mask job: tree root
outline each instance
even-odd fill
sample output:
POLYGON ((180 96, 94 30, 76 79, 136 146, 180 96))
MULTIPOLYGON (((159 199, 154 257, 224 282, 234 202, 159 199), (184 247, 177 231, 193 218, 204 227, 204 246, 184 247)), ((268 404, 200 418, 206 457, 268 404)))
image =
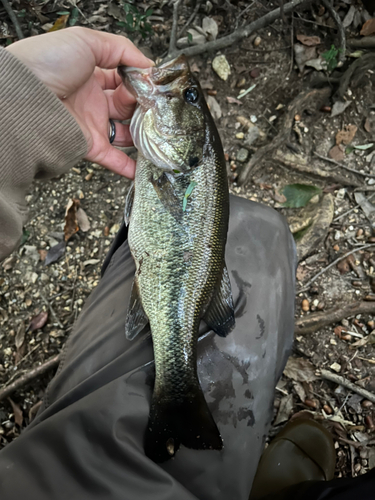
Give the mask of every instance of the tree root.
POLYGON ((295 323, 295 335, 304 335, 313 333, 331 324, 340 322, 341 320, 351 316, 355 316, 359 314, 375 314, 375 302, 367 302, 364 301, 360 302, 354 302, 339 309, 331 309, 325 312, 321 312, 313 313, 305 317, 297 319, 295 323))
POLYGON ((364 72, 371 68, 375 66, 375 53, 369 53, 364 55, 351 64, 345 72, 341 78, 340 84, 336 94, 337 97, 342 98, 346 92, 348 88, 352 78, 355 74, 356 78, 357 78, 362 76, 364 72))
MULTIPOLYGON (((208 51, 217 51, 226 48, 239 41, 251 35, 256 31, 269 25, 281 16, 281 9, 277 8, 251 23, 235 31, 229 35, 206 43, 186 48, 179 51, 170 52, 165 59, 165 62, 180 55, 184 54, 189 57, 204 53, 208 51)), ((304 6, 311 4, 313 0, 292 0, 283 6, 283 12, 286 14, 293 11, 296 8, 303 5, 304 6)))
POLYGON ((170 38, 170 42, 169 47, 168 54, 173 54, 176 50, 177 35, 178 23, 178 15, 179 7, 181 3, 182 0, 175 0, 173 6, 173 17, 171 33, 170 38))
POLYGON ((60 359, 61 355, 58 354, 45 362, 39 366, 28 371, 22 375, 9 385, 4 387, 0 391, 0 401, 4 399, 17 390, 26 385, 32 380, 37 377, 42 375, 48 371, 58 366, 60 359))
POLYGON ((273 154, 273 159, 288 168, 300 173, 309 175, 318 179, 340 184, 340 185, 347 186, 363 187, 362 183, 353 176, 348 177, 338 172, 321 169, 317 166, 312 166, 311 159, 290 153, 284 153, 280 150, 278 150, 273 154))

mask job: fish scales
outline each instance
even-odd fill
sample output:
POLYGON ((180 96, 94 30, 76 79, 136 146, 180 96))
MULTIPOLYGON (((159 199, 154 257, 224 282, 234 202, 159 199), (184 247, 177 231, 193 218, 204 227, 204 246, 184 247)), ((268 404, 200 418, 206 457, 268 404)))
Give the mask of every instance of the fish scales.
MULTIPOLYGON (((196 381, 196 349, 199 323, 204 305, 206 304, 221 273, 223 264, 228 212, 224 214, 227 203, 225 199, 226 190, 219 187, 227 181, 222 174, 222 169, 215 168, 215 158, 208 159, 194 170, 189 180, 198 182, 189 198, 187 208, 181 221, 177 221, 164 207, 149 180, 152 174, 157 179, 162 173, 147 160, 138 158, 135 182, 135 193, 129 230, 129 245, 136 263, 138 281, 144 309, 149 319, 153 338, 156 367, 155 392, 168 388, 175 397, 183 395, 188 387, 196 381)), ((181 184, 179 191, 182 206, 185 189, 181 184)))
POLYGON ((233 303, 229 278, 224 258, 229 216, 229 195, 225 161, 220 139, 198 83, 191 73, 185 58, 181 57, 171 62, 144 71, 134 68, 118 68, 125 84, 137 99, 138 106, 133 116, 130 129, 138 154, 134 188, 128 194, 124 218, 129 225, 128 241, 136 268, 125 328, 127 339, 133 339, 149 321, 153 341, 155 364, 155 383, 145 437, 145 453, 157 463, 172 458, 181 444, 190 448, 220 450, 223 444, 220 433, 205 401, 197 375, 197 343, 201 319, 219 335, 226 336, 234 325, 233 303))

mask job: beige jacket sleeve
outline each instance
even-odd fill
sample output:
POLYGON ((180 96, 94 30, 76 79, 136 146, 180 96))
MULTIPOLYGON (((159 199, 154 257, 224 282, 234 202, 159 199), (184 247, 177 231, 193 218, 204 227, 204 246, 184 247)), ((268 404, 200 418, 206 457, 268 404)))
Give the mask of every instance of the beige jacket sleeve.
POLYGON ((22 63, 6 50, 0 48, 0 260, 2 260, 14 250, 22 235, 22 229, 28 214, 25 198, 26 193, 35 178, 51 178, 65 172, 86 154, 87 144, 79 125, 56 96, 22 63))

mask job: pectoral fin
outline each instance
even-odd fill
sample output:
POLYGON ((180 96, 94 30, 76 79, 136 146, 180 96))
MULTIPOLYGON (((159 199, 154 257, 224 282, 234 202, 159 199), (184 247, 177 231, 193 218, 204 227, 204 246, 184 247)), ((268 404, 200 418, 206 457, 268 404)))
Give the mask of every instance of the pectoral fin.
POLYGON ((139 288, 136 277, 133 282, 127 315, 125 325, 125 335, 128 340, 133 340, 143 329, 147 324, 149 320, 143 308, 139 292, 139 288))
POLYGON ((183 207, 182 209, 183 200, 177 194, 175 190, 173 185, 166 174, 164 172, 157 180, 150 178, 151 182, 161 202, 166 210, 171 213, 173 217, 177 220, 181 220, 183 213, 183 207))
POLYGON ((134 182, 132 182, 128 191, 126 198, 124 214, 124 219, 126 227, 127 226, 129 225, 130 218, 133 204, 134 196, 134 182))
POLYGON ((234 311, 234 307, 229 276, 226 266, 224 265, 220 284, 214 294, 203 318, 203 319, 211 329, 215 331, 219 336, 226 337, 233 328, 235 324, 234 311))

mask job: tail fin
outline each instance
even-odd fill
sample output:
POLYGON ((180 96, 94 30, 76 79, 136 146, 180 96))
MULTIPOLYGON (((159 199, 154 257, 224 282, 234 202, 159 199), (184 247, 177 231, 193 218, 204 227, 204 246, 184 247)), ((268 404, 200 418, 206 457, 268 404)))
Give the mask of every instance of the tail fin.
POLYGON ((199 449, 210 449, 221 450, 223 446, 222 439, 208 407, 201 389, 198 385, 182 400, 170 397, 157 398, 154 394, 151 406, 148 425, 145 436, 145 452, 147 456, 157 463, 163 462, 173 457, 181 444, 188 448, 199 449))

